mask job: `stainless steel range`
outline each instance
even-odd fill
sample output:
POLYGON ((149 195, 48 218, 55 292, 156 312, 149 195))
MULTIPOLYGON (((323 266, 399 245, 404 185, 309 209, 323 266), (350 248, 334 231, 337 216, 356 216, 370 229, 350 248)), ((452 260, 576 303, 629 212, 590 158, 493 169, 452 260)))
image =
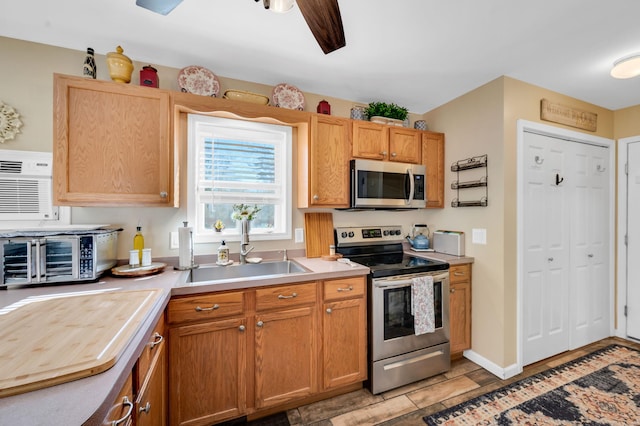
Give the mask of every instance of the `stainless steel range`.
POLYGON ((368 349, 369 367, 368 388, 375 394, 426 378, 448 370, 450 366, 449 325, 449 263, 411 256, 403 253, 401 226, 374 226, 370 227, 347 227, 335 229, 336 251, 352 261, 370 267, 368 299, 369 345, 368 349), (420 277, 432 277, 433 285, 433 317, 435 328, 433 332, 416 334, 412 309, 412 290, 414 285, 423 285, 420 277))

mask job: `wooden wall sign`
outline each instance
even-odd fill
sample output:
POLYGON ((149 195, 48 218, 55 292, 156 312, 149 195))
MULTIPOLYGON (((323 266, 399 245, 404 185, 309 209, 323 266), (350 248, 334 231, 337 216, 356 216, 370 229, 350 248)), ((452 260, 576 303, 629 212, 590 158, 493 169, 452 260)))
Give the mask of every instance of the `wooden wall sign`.
POLYGON ((541 99, 540 112, 540 116, 541 120, 553 122, 577 128, 594 132, 597 128, 597 114, 577 109, 567 106, 555 103, 553 103, 546 99, 541 99))

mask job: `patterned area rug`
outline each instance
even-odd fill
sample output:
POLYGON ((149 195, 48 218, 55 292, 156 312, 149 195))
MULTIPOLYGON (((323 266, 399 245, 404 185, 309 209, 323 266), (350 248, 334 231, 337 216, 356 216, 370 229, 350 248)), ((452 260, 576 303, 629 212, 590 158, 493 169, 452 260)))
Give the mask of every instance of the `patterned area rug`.
POLYGON ((427 425, 591 425, 640 425, 640 352, 623 346, 612 345, 603 349, 543 372, 424 418, 427 425))

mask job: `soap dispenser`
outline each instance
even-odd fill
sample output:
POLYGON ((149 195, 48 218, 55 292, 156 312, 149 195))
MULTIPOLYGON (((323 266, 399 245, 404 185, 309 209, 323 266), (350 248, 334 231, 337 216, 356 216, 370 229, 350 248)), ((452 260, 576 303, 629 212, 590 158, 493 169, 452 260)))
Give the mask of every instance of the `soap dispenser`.
POLYGON ((222 242, 217 251, 217 264, 220 265, 225 265, 229 264, 229 249, 224 240, 222 240, 222 242))

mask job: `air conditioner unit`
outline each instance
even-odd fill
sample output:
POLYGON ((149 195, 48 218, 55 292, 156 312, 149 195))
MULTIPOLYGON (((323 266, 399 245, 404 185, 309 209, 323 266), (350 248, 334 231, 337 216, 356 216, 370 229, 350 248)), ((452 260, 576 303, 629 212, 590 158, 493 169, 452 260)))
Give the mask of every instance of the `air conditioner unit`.
POLYGON ((52 153, 43 152, 0 150, 0 221, 57 221, 59 217, 59 208, 52 205, 52 153))

